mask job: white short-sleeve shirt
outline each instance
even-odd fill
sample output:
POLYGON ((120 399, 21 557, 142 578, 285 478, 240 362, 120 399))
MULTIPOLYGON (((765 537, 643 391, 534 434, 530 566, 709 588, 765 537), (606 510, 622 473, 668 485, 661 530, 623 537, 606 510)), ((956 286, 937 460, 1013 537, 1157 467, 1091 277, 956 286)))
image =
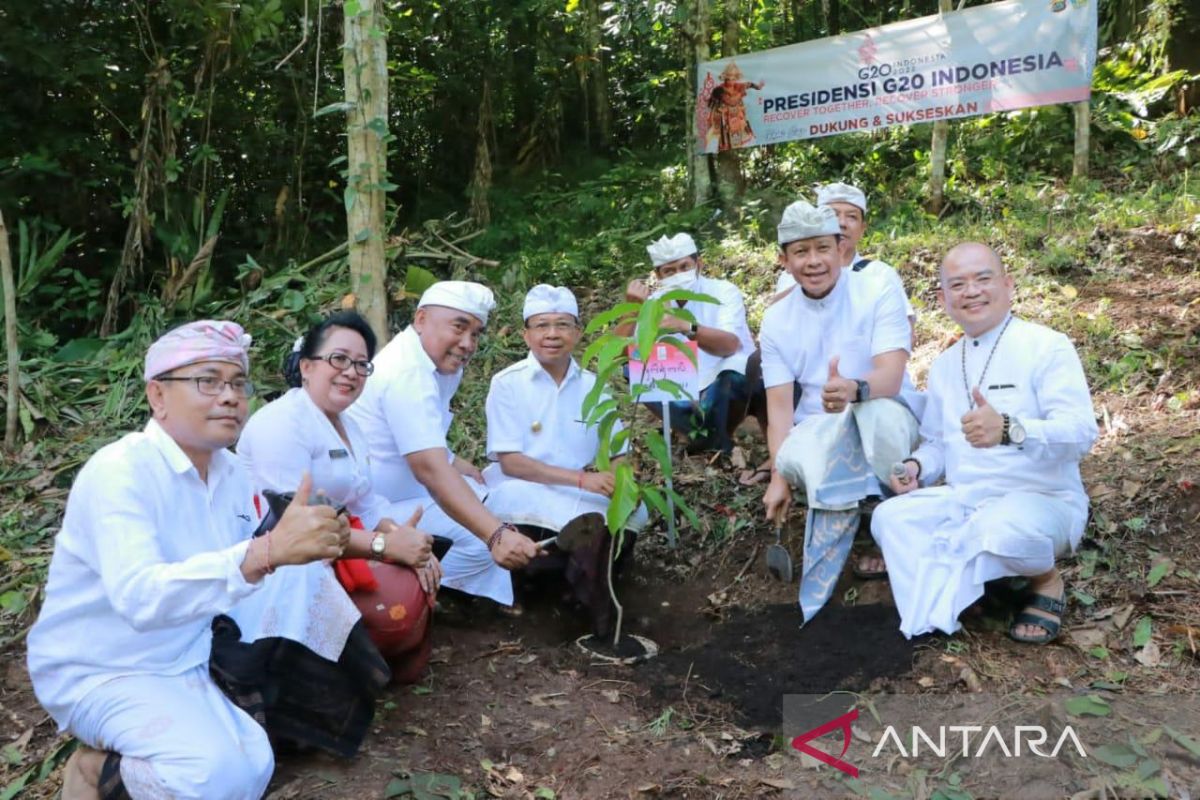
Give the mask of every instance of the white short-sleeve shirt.
POLYGON ((732 354, 724 357, 711 354, 700 348, 698 357, 699 385, 702 390, 710 385, 722 371, 732 370, 744 375, 746 361, 756 347, 748 325, 742 293, 732 282, 704 276, 700 276, 689 291, 709 295, 717 299, 718 303, 689 302, 684 307, 695 316, 698 325, 731 333, 737 336, 740 347, 732 354))
POLYGON ((430 497, 429 492, 415 477, 405 458, 410 454, 434 448, 444 448, 449 452, 446 436, 453 418, 449 405, 462 379, 462 369, 450 375, 440 374, 422 346, 417 332, 410 325, 380 350, 373 360, 375 370, 360 397, 346 412, 365 435, 370 458, 371 481, 374 491, 393 503, 409 499, 430 497))
POLYGON ((224 449, 213 453, 206 483, 177 444, 153 419, 143 431, 131 433, 95 453, 80 471, 71 490, 62 527, 56 537, 42 609, 28 636, 27 658, 31 679, 39 700, 63 729, 69 725, 75 707, 91 689, 112 678, 139 674, 178 675, 209 661, 212 617, 232 611, 237 603, 260 588, 246 581, 241 570, 251 536, 258 523, 250 480, 236 457, 224 449))
POLYGON ((341 438, 328 417, 316 405, 304 388, 293 388, 282 396, 258 410, 247 423, 237 445, 238 455, 251 476, 257 490, 270 490, 281 493, 295 491, 305 471, 311 474, 313 492, 322 491, 336 506, 345 506, 361 519, 368 530, 374 529, 382 517, 386 515, 389 504, 386 499, 372 490, 369 451, 366 439, 352 418, 344 412, 339 418, 349 440, 349 447, 341 438))
POLYGON ((595 373, 581 369, 573 358, 563 383, 559 385, 531 354, 493 376, 486 403, 488 459, 497 461, 501 453, 518 452, 546 464, 567 469, 582 469, 594 462, 599 444, 597 427, 583 424, 581 409, 584 399, 595 385, 595 373))
MULTIPOLYGON (((839 355, 839 375, 854 379, 863 378, 871 371, 873 357, 895 350, 911 351, 911 327, 905 314, 903 293, 891 282, 873 274, 843 268, 833 290, 822 299, 812 299, 798 288, 768 308, 764 316, 760 337, 764 381, 767 388, 797 381, 801 384, 802 393, 793 417, 797 424, 809 416, 823 412, 819 393, 828 379, 830 359, 839 355)), ((899 396, 919 418, 924 399, 916 392, 906 371, 899 396)))
MULTIPOLYGON (((852 270, 854 266, 865 260, 865 264, 857 272, 870 274, 892 283, 897 286, 904 297, 905 308, 907 317, 911 320, 915 320, 916 314, 915 310, 912 306, 897 270, 885 261, 874 259, 866 259, 856 252, 851 261, 844 269, 852 270)), ((775 293, 776 295, 797 285, 795 279, 785 268, 778 277, 775 293)))

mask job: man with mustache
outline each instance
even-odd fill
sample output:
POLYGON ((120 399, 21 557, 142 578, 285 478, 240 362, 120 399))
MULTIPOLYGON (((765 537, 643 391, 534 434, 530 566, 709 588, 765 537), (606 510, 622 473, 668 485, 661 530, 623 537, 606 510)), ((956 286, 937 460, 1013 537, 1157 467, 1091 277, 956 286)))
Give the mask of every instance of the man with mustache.
MULTIPOLYGON (((642 280, 631 281, 626 290, 626 302, 640 303, 673 290, 684 290, 713 297, 717 302, 673 301, 695 317, 695 323, 667 314, 660 325, 663 329, 695 341, 697 345, 700 394, 696 401, 678 400, 669 404, 673 429, 692 436, 692 451, 713 450, 728 454, 732 449, 732 433, 745 417, 750 390, 746 380, 746 359, 755 346, 748 326, 742 293, 732 282, 701 275, 704 265, 693 238, 686 232, 671 237, 664 236, 647 247, 658 286, 654 291, 642 280)), ((617 327, 620 335, 632 335, 637 323, 630 321, 617 327)), ((649 408, 661 416, 660 404, 652 403, 649 408)))
POLYGON ((369 642, 353 605, 343 596, 334 610, 311 602, 302 589, 312 573, 325 574, 336 591, 330 569, 321 561, 338 557, 349 540, 349 525, 328 506, 307 504, 312 480, 305 474, 290 506, 270 532, 252 539, 258 520, 250 477, 228 448, 236 441, 247 416, 249 336, 232 322, 202 321, 178 327, 158 339, 146 353, 144 375, 152 418, 144 428, 100 449, 82 468, 72 488, 50 566, 44 603, 28 638, 28 669, 38 699, 61 727, 81 740, 64 771, 63 797, 67 800, 106 798, 260 798, 275 769, 270 735, 348 755, 357 748, 373 717, 374 701, 388 677, 387 667, 369 642), (318 655, 291 640, 253 641, 264 620, 253 601, 264 596, 283 597, 310 620, 309 631, 327 647, 318 655), (311 705, 290 675, 271 675, 270 657, 251 670, 223 656, 265 649, 287 655, 288 669, 301 676, 320 675, 324 697, 311 705), (274 711, 297 712, 304 722, 285 731, 275 726, 274 711), (249 680, 232 690, 225 678, 234 673, 249 680), (338 723, 318 730, 320 720, 330 716, 338 723), (264 698, 266 685, 282 690, 264 698), (239 624, 251 641, 239 641, 239 624))
POLYGON ((381 349, 374 359, 375 371, 359 399, 347 410, 368 440, 373 488, 392 502, 390 518, 408 519, 417 508, 422 508, 421 530, 455 540, 443 563, 442 586, 495 601, 505 612, 516 613, 510 571, 524 566, 540 552, 530 539, 492 514, 482 502, 488 492, 479 468, 450 452, 446 437, 452 418, 449 405, 462 379, 464 367, 476 351, 495 302, 491 290, 475 282, 444 281, 433 284, 421 297, 412 324, 381 349))
POLYGON ((844 269, 839 255, 840 229, 834 210, 798 201, 787 207, 778 226, 779 260, 799 286, 765 312, 761 333, 762 369, 767 398, 768 444, 774 468, 764 498, 767 519, 781 526, 790 507, 793 487, 805 490, 808 519, 800 602, 807 620, 823 605, 849 552, 859 520, 859 502, 881 492, 893 463, 907 456, 916 442, 917 420, 922 400, 905 372, 912 340, 901 290, 875 276, 844 269))
MULTIPOLYGON (((539 539, 558 537, 559 541, 528 571, 539 573, 564 572, 573 596, 587 611, 597 638, 609 634, 614 611, 608 591, 607 565, 612 543, 604 519, 614 488, 613 471, 595 469, 600 444, 598 426, 585 424, 580 418, 583 401, 595 385, 596 374, 580 368, 572 354, 581 337, 578 303, 570 289, 541 284, 528 291, 523 310, 528 357, 494 375, 486 402, 488 458, 494 462, 483 472, 491 489, 485 505, 503 520, 520 525, 539 539), (567 544, 564 539, 574 534, 577 541, 567 544)), ((644 506, 633 515, 626 531, 625 552, 631 551, 638 530, 647 520, 644 506)), ((612 433, 622 430, 619 421, 612 433)))
POLYGON ((939 295, 948 314, 961 326, 964 336, 936 359, 930 369, 928 405, 921 421, 921 446, 904 462, 906 474, 891 477, 891 489, 901 495, 878 506, 872 521, 872 533, 880 545, 901 619, 901 632, 910 637, 938 629, 951 634, 961 627, 957 616, 983 594, 984 582, 1011 575, 1029 578, 1028 602, 1009 630, 1012 639, 1042 645, 1057 637, 1066 600, 1065 587, 1054 562, 1077 547, 1085 526, 1089 503, 1077 467, 1099 434, 1086 379, 1076 350, 1065 335, 1011 315, 1013 281, 998 255, 984 244, 967 242, 951 249, 942 262, 939 295), (945 485, 932 486, 944 474, 945 485))

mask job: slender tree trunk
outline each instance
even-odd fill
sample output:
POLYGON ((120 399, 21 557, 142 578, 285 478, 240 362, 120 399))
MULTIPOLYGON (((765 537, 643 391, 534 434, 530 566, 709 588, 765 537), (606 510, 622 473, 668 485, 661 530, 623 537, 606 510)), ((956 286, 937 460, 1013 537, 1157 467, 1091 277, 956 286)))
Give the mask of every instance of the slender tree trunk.
MULTIPOLYGON (((949 127, 948 121, 940 120, 934 123, 931 147, 931 171, 928 189, 930 198, 929 205, 932 212, 936 214, 941 212, 944 202, 945 166, 949 127)), ((952 10, 952 0, 939 0, 939 12, 944 13, 952 10)))
POLYGON ((709 41, 710 34, 709 21, 709 0, 693 0, 692 13, 686 24, 689 49, 685 62, 690 65, 688 85, 690 90, 687 106, 688 114, 688 159, 692 206, 699 206, 711 198, 713 189, 710 156, 699 151, 696 101, 701 87, 697 84, 698 76, 698 66, 710 58, 709 41))
POLYGON ((345 41, 343 60, 346 100, 351 105, 348 115, 348 175, 344 198, 346 207, 351 285, 357 308, 369 322, 381 345, 388 340, 385 254, 384 247, 387 175, 386 155, 388 81, 382 0, 359 0, 360 13, 345 18, 345 41))
POLYGON ((1090 99, 1074 104, 1074 117, 1075 129, 1074 152, 1072 179, 1077 180, 1086 179, 1089 167, 1090 117, 1090 99))
POLYGON ((589 50, 587 68, 588 88, 597 137, 598 150, 607 151, 611 144, 611 111, 607 83, 607 73, 603 45, 603 33, 600 4, 600 0, 585 0, 587 46, 589 50))
MULTIPOLYGON (((732 211, 738 199, 745 193, 745 180, 741 167, 741 150, 730 149, 719 152, 716 157, 718 182, 717 189, 723 208, 727 211, 732 211)), ((728 58, 737 54, 740 47, 740 17, 742 6, 741 0, 726 0, 722 40, 722 58, 728 58)))
POLYGON ((492 137, 492 115, 489 81, 485 79, 481 95, 476 135, 476 152, 473 176, 468 192, 471 200, 471 216, 480 227, 490 224, 490 212, 489 193, 492 183, 493 166, 490 145, 492 137))
POLYGON ((6 420, 4 445, 7 450, 13 451, 16 446, 20 393, 19 386, 19 346, 17 332, 16 301, 16 290, 7 228, 1 211, 0 213, 0 279, 2 283, 4 298, 5 337, 7 356, 7 375, 6 420))

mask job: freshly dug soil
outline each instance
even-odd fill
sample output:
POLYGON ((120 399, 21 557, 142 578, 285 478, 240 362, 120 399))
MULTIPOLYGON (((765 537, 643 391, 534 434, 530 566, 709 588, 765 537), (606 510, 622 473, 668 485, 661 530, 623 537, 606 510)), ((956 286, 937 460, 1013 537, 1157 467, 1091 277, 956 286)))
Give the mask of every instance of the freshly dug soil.
POLYGON ((801 630, 799 607, 791 603, 733 611, 727 620, 714 626, 708 639, 698 644, 664 651, 658 657, 636 668, 641 680, 649 685, 653 694, 665 702, 678 702, 686 691, 690 701, 706 698, 728 706, 739 724, 750 729, 777 731, 781 725, 783 694, 817 694, 839 689, 855 691, 866 689, 881 678, 885 683, 908 674, 912 666, 914 646, 899 633, 899 616, 893 607, 881 605, 847 606, 829 604, 801 630))

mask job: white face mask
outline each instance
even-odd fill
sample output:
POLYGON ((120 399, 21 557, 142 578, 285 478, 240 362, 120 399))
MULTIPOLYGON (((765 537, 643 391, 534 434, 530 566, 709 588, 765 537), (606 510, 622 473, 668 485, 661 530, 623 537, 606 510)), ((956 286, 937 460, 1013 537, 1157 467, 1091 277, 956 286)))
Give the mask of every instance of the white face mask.
POLYGON ((687 289, 691 287, 697 279, 697 271, 695 268, 688 270, 676 273, 668 277, 659 280, 659 284, 663 291, 669 291, 675 289, 687 289))

